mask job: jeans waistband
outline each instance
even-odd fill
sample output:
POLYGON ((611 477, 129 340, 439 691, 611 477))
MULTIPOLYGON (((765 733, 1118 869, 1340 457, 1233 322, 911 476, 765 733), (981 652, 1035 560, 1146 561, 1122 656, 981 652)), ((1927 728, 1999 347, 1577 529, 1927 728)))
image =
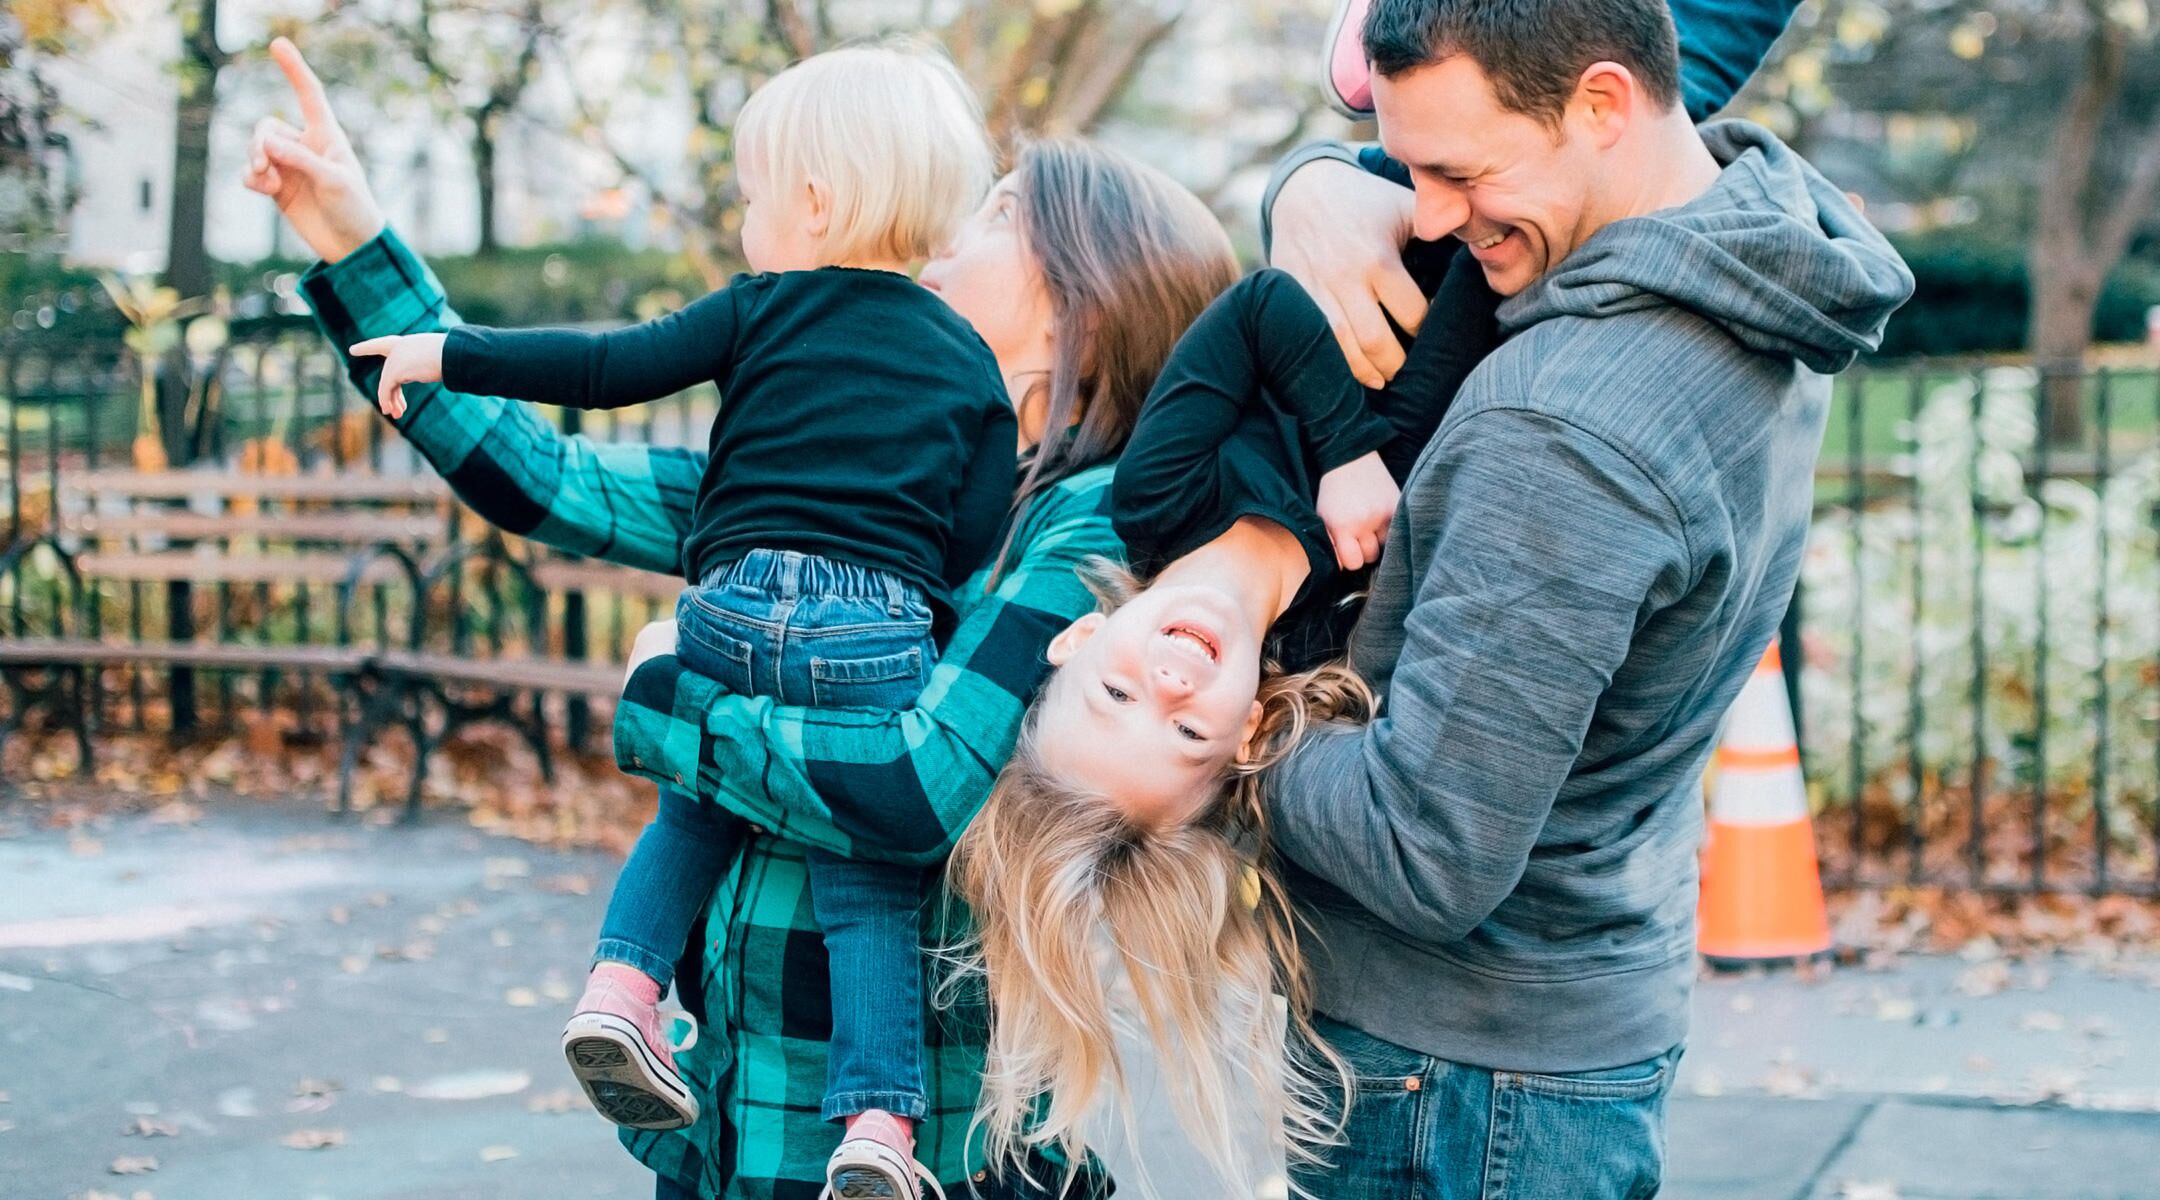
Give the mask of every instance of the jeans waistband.
POLYGON ((770 592, 782 599, 794 599, 807 595, 881 602, 892 616, 902 615, 910 604, 927 605, 927 598, 921 588, 892 573, 798 551, 751 549, 740 558, 711 569, 697 585, 706 588, 735 584, 770 592))

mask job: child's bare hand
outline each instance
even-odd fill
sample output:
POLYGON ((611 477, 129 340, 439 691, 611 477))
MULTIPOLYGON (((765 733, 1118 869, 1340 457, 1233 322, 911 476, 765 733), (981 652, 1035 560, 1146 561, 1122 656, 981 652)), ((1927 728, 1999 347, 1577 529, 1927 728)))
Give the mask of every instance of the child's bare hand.
POLYGON ((1378 561, 1399 497, 1399 488, 1375 451, 1325 473, 1319 485, 1316 508, 1327 529, 1342 569, 1356 570, 1378 561))
POLYGON ((385 359, 378 386, 378 404, 384 414, 394 419, 404 416, 406 404, 402 391, 403 384, 438 383, 442 377, 442 359, 445 334, 431 333, 373 338, 349 347, 349 353, 355 357, 377 356, 385 359))

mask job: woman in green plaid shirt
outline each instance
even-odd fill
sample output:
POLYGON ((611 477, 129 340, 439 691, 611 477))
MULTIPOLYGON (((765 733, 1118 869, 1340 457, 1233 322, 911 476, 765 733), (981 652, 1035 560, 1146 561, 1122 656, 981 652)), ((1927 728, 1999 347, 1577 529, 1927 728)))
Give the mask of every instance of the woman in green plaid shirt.
MULTIPOLYGON (((1106 507, 1110 467, 1177 336, 1238 273, 1228 238, 1197 198, 1159 174, 1084 143, 1032 146, 921 280, 977 327, 1009 382, 1028 452, 1004 550, 954 597, 962 619, 916 708, 895 712, 799 709, 726 693, 644 637, 615 720, 616 756, 625 769, 705 796, 761 827, 717 888, 677 988, 708 1031, 679 1061, 707 1116, 690 1130, 622 1133, 626 1146, 659 1175, 659 1195, 748 1200, 818 1200, 832 1134, 821 1119, 830 1018, 826 956, 807 890, 804 847, 899 863, 941 864, 1012 750, 1050 638, 1095 605, 1076 572, 1089 557, 1120 555, 1106 507)), ((674 574, 705 452, 565 438, 529 406, 415 386, 398 426, 468 504, 507 531, 572 552, 674 574)), ((321 260, 302 288, 332 344, 450 327, 459 322, 431 271, 385 224, 319 83, 288 41, 272 47, 299 100, 303 126, 265 119, 252 141, 246 184, 270 197, 321 260)), ((1014 1200, 1106 1194, 1109 1181, 1096 1165, 1040 1162, 993 1178, 971 1129, 986 1039, 979 999, 926 1013, 927 1114, 916 1153, 948 1190, 1014 1200)), ((925 905, 925 943, 952 942, 948 905, 925 905)), ((353 381, 370 396, 379 359, 347 360, 353 381)))

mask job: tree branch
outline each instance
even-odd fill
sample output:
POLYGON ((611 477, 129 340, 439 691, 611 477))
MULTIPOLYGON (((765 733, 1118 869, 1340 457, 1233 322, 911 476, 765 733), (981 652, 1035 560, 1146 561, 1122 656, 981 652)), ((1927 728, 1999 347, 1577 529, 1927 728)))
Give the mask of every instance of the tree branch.
POLYGON ((773 28, 795 59, 807 58, 816 53, 818 48, 816 35, 793 0, 768 0, 768 17, 773 28))
POLYGON ((2154 124, 2145 131, 2142 147, 2122 189, 2116 193, 2114 202, 2108 209, 2093 240, 2094 260, 2112 264, 2126 252, 2140 225, 2152 216, 2160 199, 2160 112, 2149 118, 2154 124))

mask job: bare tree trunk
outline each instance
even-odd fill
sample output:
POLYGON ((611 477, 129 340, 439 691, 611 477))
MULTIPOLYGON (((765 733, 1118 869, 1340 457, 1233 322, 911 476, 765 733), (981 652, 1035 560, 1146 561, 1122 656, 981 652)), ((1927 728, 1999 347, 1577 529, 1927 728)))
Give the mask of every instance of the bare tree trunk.
POLYGON ((2027 256, 2030 280, 2029 347, 2041 372, 2045 435, 2055 444, 2074 444, 2084 439, 2084 421, 2081 377, 2101 291, 2140 223, 2150 216, 2160 190, 2160 112, 2148 115, 2145 127, 2117 131, 2107 161, 2100 154, 2107 117, 2123 91, 2134 32, 2113 18, 2104 2, 2088 0, 2083 61, 2077 80, 2062 107, 2038 182, 2034 232, 2027 256), (2113 171, 2125 150, 2130 158, 2126 172, 2113 171))
POLYGON ((497 221, 497 139, 500 118, 485 106, 473 117, 472 154, 478 197, 478 255, 492 255, 499 249, 497 221))
POLYGON ((178 69, 179 95, 175 121, 174 188, 169 216, 166 282, 186 298, 207 294, 213 281, 205 242, 209 141, 217 78, 227 58, 216 41, 218 0, 195 0, 180 10, 182 41, 178 69))
POLYGON ((2101 282, 2077 253, 2058 244, 2068 239, 2037 237, 2031 254, 2028 346, 2040 374, 2045 436, 2056 446, 2079 444, 2085 436, 2081 370, 2093 337, 2093 324, 2101 282))

